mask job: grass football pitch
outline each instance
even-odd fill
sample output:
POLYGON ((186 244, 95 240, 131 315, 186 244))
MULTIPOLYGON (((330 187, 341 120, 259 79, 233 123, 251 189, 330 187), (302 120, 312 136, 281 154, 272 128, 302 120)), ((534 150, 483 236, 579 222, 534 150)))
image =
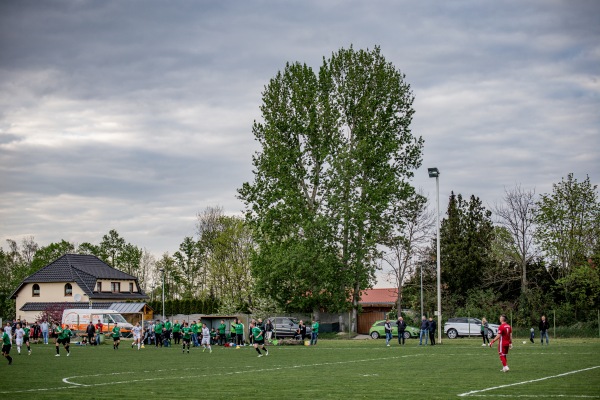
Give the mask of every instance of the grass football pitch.
POLYGON ((180 347, 158 348, 149 346, 139 351, 130 347, 130 342, 124 341, 116 352, 110 344, 94 347, 72 345, 70 358, 61 347, 60 357, 55 357, 54 345, 32 345, 32 353, 29 357, 24 349, 19 356, 14 345, 11 351, 14 361, 10 367, 5 359, 0 359, 0 393, 3 398, 23 398, 102 399, 113 398, 136 399, 196 398, 209 399, 257 398, 354 399, 456 399, 473 397, 494 399, 529 398, 600 399, 600 339, 571 339, 555 340, 548 346, 517 341, 508 356, 510 372, 503 373, 496 349, 482 347, 479 339, 444 339, 442 346, 418 346, 418 340, 411 339, 401 348, 395 340, 390 348, 381 340, 320 340, 317 346, 269 346, 269 356, 259 358, 252 347, 237 349, 214 346, 212 354, 195 347, 183 355, 180 347))

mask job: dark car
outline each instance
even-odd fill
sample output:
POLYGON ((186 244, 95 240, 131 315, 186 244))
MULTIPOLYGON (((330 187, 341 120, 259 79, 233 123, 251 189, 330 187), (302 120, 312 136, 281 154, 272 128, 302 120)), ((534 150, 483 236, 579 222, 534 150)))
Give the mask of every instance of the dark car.
MULTIPOLYGON (((273 325, 274 329, 273 336, 277 338, 288 337, 296 337, 299 324, 299 319, 292 317, 271 317, 270 319, 273 325)), ((306 335, 309 336, 312 331, 309 324, 305 322, 306 328, 306 335)), ((264 319, 265 323, 268 319, 264 319)))

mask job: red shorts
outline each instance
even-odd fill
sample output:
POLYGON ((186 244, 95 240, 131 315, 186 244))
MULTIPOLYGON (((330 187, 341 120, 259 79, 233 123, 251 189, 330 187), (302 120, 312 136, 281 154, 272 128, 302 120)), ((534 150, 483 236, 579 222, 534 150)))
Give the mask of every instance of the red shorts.
POLYGON ((502 345, 504 346, 499 346, 498 349, 500 355, 507 355, 509 351, 510 347, 510 345, 502 345))

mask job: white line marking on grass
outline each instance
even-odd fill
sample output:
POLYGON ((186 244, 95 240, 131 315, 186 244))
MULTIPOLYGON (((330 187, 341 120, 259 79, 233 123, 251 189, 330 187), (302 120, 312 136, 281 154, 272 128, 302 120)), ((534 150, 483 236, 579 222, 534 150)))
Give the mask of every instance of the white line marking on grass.
MULTIPOLYGON (((259 369, 252 369, 244 371, 236 371, 220 373, 197 375, 142 378, 123 381, 113 381, 109 382, 88 384, 71 382, 72 379, 80 378, 106 376, 112 376, 145 372, 147 373, 151 371, 130 371, 101 374, 94 374, 67 377, 61 380, 68 385, 51 388, 45 388, 29 389, 9 391, 0 391, 0 394, 6 394, 29 393, 41 391, 70 389, 96 387, 101 386, 123 384, 128 384, 136 382, 147 382, 174 379, 207 377, 218 376, 238 375, 249 373, 271 372, 289 369, 336 365, 377 361, 393 360, 397 359, 423 356, 420 354, 407 355, 388 357, 332 362, 275 367, 259 369)), ((188 371, 192 369, 202 369, 200 368, 187 368, 183 369, 164 369, 151 372, 172 371, 188 371)))
POLYGON ((574 398, 600 398, 600 396, 592 395, 566 395, 562 394, 554 395, 546 395, 548 394, 540 395, 515 395, 493 394, 483 394, 479 395, 475 394, 468 397, 493 397, 498 398, 496 397, 517 398, 574 398))
POLYGON ((565 376, 581 372, 592 370, 600 367, 600 366, 595 366, 583 369, 568 372, 556 375, 525 381, 493 387, 480 390, 477 390, 460 394, 458 394, 459 397, 472 396, 476 395, 478 393, 509 387, 531 383, 565 376))

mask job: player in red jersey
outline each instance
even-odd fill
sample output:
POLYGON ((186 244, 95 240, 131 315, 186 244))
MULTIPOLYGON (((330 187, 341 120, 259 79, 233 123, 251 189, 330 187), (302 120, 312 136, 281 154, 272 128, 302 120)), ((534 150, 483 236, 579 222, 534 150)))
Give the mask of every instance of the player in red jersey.
POLYGON ((500 315, 500 322, 501 324, 499 328, 496 336, 490 343, 490 348, 496 340, 499 342, 498 347, 499 356, 503 366, 502 372, 506 372, 510 370, 507 364, 507 355, 511 347, 512 349, 512 327, 506 322, 508 318, 504 315, 500 315))

